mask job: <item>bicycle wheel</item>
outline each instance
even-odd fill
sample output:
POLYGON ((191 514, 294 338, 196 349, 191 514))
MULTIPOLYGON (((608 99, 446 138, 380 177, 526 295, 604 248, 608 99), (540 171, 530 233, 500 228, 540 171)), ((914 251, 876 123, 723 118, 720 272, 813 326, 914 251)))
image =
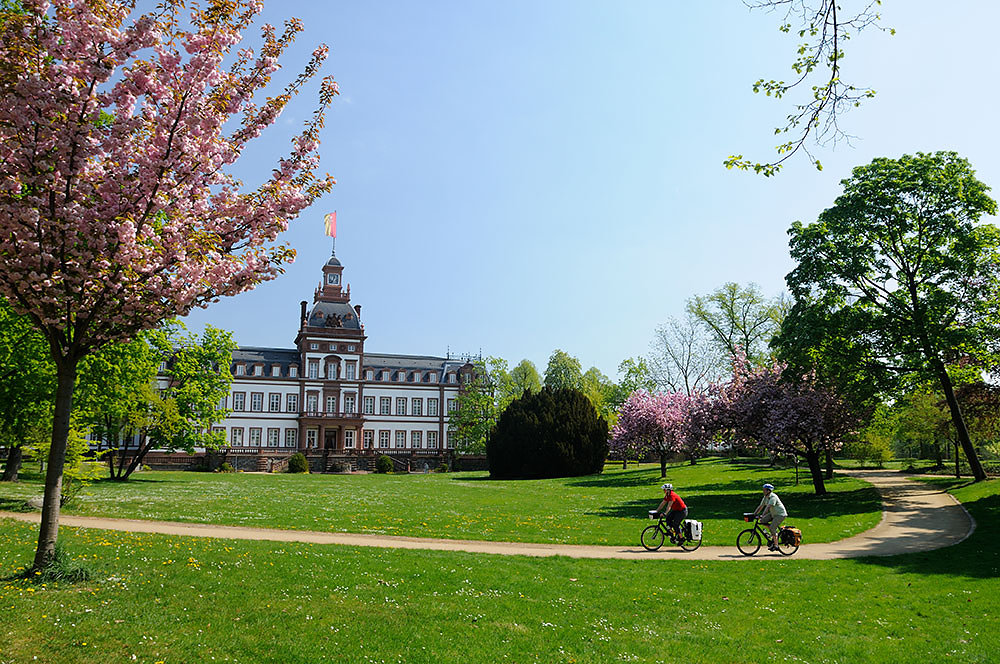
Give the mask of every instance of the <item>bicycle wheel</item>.
POLYGON ((738 534, 736 543, 739 550, 744 556, 751 556, 757 553, 761 546, 762 541, 760 535, 755 529, 747 529, 742 531, 738 534))
POLYGON ((649 551, 656 551, 663 545, 664 539, 664 534, 658 525, 650 525, 642 531, 640 540, 643 547, 649 551))
POLYGON ((782 555, 787 556, 793 555, 798 550, 799 546, 793 543, 793 541, 789 536, 788 543, 783 543, 784 537, 783 538, 784 533, 779 532, 777 537, 778 541, 778 550, 782 555))
POLYGON ((687 538, 683 538, 680 545, 684 551, 693 551, 697 549, 701 546, 703 533, 696 538, 687 538))

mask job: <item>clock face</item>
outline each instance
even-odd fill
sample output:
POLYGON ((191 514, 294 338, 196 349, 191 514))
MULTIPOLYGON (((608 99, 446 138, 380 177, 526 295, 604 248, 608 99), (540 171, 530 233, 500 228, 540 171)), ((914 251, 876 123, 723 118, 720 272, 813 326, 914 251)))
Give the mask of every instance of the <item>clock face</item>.
POLYGON ((328 284, 332 284, 335 285, 340 283, 340 275, 330 273, 332 274, 328 274, 327 281, 328 279, 328 284))

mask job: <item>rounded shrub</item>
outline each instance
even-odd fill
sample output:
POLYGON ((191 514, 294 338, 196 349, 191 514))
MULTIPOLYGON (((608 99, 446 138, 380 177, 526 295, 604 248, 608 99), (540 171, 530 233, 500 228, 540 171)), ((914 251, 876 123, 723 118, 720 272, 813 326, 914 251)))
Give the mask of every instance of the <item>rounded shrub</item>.
POLYGON ((234 468, 229 462, 225 462, 220 465, 218 470, 222 473, 231 473, 236 472, 234 468))
POLYGON ((393 471, 393 462, 390 456, 384 455, 380 455, 375 462, 375 469, 377 473, 387 473, 393 471))
POLYGON ((499 418, 487 443, 487 457, 491 477, 498 479, 541 478, 580 476, 601 472, 608 452, 608 427, 584 394, 574 389, 543 388, 540 392, 527 392, 520 398, 511 403, 499 418))
POLYGON ((289 459, 288 464, 288 473, 305 473, 309 472, 308 460, 301 452, 293 454, 289 459))

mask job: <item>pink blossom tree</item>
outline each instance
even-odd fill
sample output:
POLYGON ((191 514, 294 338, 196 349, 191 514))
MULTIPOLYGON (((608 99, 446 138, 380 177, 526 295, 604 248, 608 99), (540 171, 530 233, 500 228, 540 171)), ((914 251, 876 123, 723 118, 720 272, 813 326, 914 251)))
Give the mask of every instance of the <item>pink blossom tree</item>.
POLYGON ((610 451, 617 458, 639 457, 652 452, 659 457, 662 477, 666 477, 666 463, 669 455, 684 451, 694 460, 704 450, 704 444, 711 434, 708 424, 707 399, 691 397, 679 392, 653 393, 639 390, 632 393, 618 410, 618 420, 611 433, 610 451))
POLYGON ((108 343, 125 340, 168 319, 275 277, 295 253, 276 239, 291 219, 334 185, 330 175, 317 175, 319 130, 337 89, 332 78, 322 80, 316 112, 262 186, 250 190, 228 172, 248 143, 276 120, 286 104, 317 72, 326 55, 326 46, 316 49, 302 72, 278 94, 260 99, 282 55, 302 26, 290 19, 281 34, 264 24, 260 49, 235 49, 263 6, 259 0, 207 0, 184 15, 182 0, 164 0, 153 12, 137 15, 134 1, 22 0, 22 11, 2 14, 0 27, 0 291, 18 311, 27 315, 46 339, 58 374, 54 420, 39 538, 33 570, 51 563, 57 538, 62 476, 77 365, 81 358, 108 343))
POLYGON ((826 494, 820 459, 822 453, 840 449, 846 436, 856 431, 859 421, 857 415, 835 391, 818 383, 814 375, 788 377, 785 365, 777 363, 752 370, 737 356, 733 380, 721 388, 716 404, 717 426, 728 430, 736 441, 762 448, 776 455, 790 455, 805 459, 808 464, 816 495, 826 494))

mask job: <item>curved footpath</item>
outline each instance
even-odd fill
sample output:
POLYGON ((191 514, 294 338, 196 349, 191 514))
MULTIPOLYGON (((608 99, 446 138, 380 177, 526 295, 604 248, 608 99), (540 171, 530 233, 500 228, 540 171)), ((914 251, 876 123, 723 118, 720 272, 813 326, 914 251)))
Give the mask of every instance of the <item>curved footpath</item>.
MULTIPOLYGON (((638 545, 629 547, 476 541, 308 531, 300 531, 64 515, 60 519, 61 526, 186 536, 366 546, 388 548, 423 549, 542 557, 549 556, 610 559, 780 560, 786 557, 763 549, 751 558, 741 555, 735 546, 705 546, 694 552, 665 547, 656 552, 647 552, 638 545)), ((908 479, 893 471, 851 471, 846 473, 871 482, 883 497, 883 517, 877 526, 856 536, 836 542, 803 545, 793 559, 828 559, 892 555, 931 550, 954 545, 968 537, 975 530, 975 522, 957 500, 950 494, 908 479)), ((40 514, 0 512, 0 517, 39 523, 40 514)))

